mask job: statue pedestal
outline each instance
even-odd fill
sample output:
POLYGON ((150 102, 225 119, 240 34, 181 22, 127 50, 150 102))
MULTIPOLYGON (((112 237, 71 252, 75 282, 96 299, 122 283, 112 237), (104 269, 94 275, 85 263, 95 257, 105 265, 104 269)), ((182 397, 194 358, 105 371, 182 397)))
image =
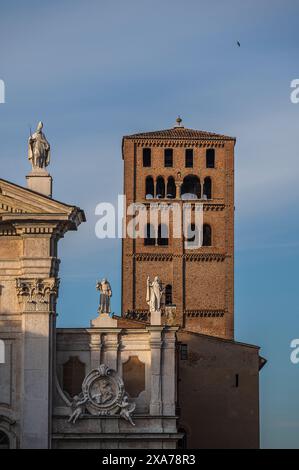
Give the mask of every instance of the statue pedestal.
POLYGON ((152 311, 150 314, 150 320, 151 326, 160 326, 161 324, 161 310, 157 311, 152 311))
POLYGON ((49 174, 45 169, 33 169, 26 177, 27 181, 27 185, 30 190, 37 192, 44 195, 48 197, 52 197, 52 178, 49 174))
POLYGON ((110 316, 110 315, 106 313, 102 313, 95 319, 91 320, 91 327, 102 328, 117 328, 117 320, 111 317, 110 316))

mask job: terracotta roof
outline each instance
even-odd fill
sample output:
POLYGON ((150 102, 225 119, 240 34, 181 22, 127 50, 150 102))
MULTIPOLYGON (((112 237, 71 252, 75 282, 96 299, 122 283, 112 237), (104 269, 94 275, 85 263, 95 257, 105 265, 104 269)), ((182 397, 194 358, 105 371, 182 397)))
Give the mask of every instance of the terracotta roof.
POLYGON ((146 322, 138 321, 139 320, 128 319, 121 317, 117 315, 113 315, 113 319, 117 319, 118 323, 118 325, 117 323, 118 328, 143 328, 148 325, 147 324, 146 322))
POLYGON ((140 133, 124 136, 125 139, 176 139, 211 140, 231 140, 235 141, 237 138, 224 135, 214 133, 206 131, 197 130, 186 128, 182 126, 178 126, 173 128, 162 130, 140 133))

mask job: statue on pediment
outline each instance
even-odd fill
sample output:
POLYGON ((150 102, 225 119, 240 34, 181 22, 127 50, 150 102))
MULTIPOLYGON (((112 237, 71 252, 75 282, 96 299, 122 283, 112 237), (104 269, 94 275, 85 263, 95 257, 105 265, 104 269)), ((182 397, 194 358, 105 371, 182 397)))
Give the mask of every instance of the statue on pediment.
POLYGON ((98 281, 96 287, 96 289, 100 291, 100 303, 98 311, 99 314, 104 313, 108 314, 111 313, 110 303, 110 299, 112 296, 112 290, 110 284, 106 278, 105 277, 102 281, 98 281))
POLYGON ((159 312, 161 309, 161 301, 163 293, 161 282, 158 276, 155 276, 153 282, 150 282, 150 277, 147 278, 147 284, 146 301, 149 306, 150 313, 151 312, 159 312))
POLYGON ((41 169, 45 169, 49 165, 50 161, 50 145, 45 136, 42 130, 43 128, 43 123, 39 121, 36 131, 30 135, 28 143, 28 158, 32 165, 33 170, 41 169))

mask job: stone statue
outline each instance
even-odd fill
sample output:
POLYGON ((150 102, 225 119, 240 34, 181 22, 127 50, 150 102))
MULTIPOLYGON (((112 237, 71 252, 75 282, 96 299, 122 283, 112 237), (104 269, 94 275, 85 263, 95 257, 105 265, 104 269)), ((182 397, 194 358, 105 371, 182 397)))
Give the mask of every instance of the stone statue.
POLYGON ((111 312, 110 305, 110 299, 112 296, 112 292, 110 284, 106 278, 105 277, 102 281, 98 281, 96 287, 96 289, 100 291, 100 303, 98 311, 98 313, 104 313, 108 314, 111 312))
POLYGON ((131 415, 135 409, 136 408, 136 404, 134 403, 129 403, 128 397, 125 393, 122 403, 120 405, 120 417, 121 417, 126 420, 129 421, 132 426, 136 426, 135 425, 132 419, 131 415))
POLYGON ((147 279, 147 286, 146 301, 149 306, 150 312, 159 312, 161 309, 161 300, 163 293, 163 291, 160 280, 158 276, 155 276, 154 280, 151 284, 149 276, 147 279))
POLYGON ((68 420, 68 422, 69 422, 74 424, 77 420, 79 418, 85 413, 85 405, 87 401, 87 400, 86 396, 85 398, 81 392, 79 395, 75 395, 71 404, 72 412, 68 420))
POLYGON ((39 121, 36 132, 30 135, 28 143, 28 158, 32 165, 32 170, 41 169, 45 169, 49 165, 50 161, 50 145, 47 140, 43 132, 42 131, 43 127, 43 123, 39 121))

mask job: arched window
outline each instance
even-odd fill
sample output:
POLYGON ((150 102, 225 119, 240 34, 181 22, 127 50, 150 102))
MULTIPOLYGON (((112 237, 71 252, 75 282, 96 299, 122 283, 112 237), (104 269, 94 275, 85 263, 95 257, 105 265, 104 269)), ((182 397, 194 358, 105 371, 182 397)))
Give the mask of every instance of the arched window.
POLYGON ((0 431, 0 450, 5 449, 9 449, 10 447, 10 443, 9 438, 5 432, 1 430, 0 431))
POLYGON ((150 167, 151 165, 151 149, 149 148, 143 148, 143 167, 150 167))
POLYGON ((185 154, 185 167, 188 168, 192 168, 193 166, 193 149, 186 149, 185 154))
POLYGON ((189 175, 184 178, 183 183, 181 187, 181 198, 184 199, 200 199, 201 193, 200 181, 198 177, 194 175, 189 175))
POLYGON ((172 305, 172 286, 171 284, 167 284, 165 288, 165 305, 172 305))
POLYGON ((173 200, 176 196, 176 187, 174 178, 171 175, 169 178, 168 176, 167 187, 167 198, 172 198, 173 200))
POLYGON ((164 152, 164 166, 167 167, 172 167, 173 165, 173 149, 165 149, 164 152))
POLYGON ((145 195, 146 199, 150 199, 154 198, 154 181, 152 177, 151 176, 147 176, 146 178, 146 182, 145 195))
POLYGON ((206 152, 206 167, 209 168, 214 168, 215 166, 215 149, 207 149, 206 152))
POLYGON ((194 242, 195 240, 195 225, 196 224, 192 223, 188 226, 187 230, 187 234, 186 241, 190 242, 194 242))
POLYGON ((159 198, 165 198, 165 184, 164 179, 162 176, 158 176, 156 182, 156 197, 159 198))
POLYGON ((168 245, 168 226, 165 224, 159 224, 158 229, 158 240, 157 238, 158 245, 163 246, 168 245))
POLYGON ((211 199, 212 197, 212 182, 210 177, 206 177, 204 180, 203 195, 203 197, 206 197, 206 199, 211 199))
POLYGON ((149 246, 155 245, 155 239, 156 239, 154 226, 152 224, 148 223, 147 224, 145 230, 145 232, 144 245, 149 246))
POLYGON ((212 233, 211 226, 208 224, 204 224, 203 227, 203 246, 211 246, 212 242, 212 233))
POLYGON ((188 225, 187 229, 187 233, 185 235, 185 248, 188 249, 192 249, 199 248, 202 246, 200 242, 200 235, 201 235, 200 231, 200 227, 195 224, 196 223, 192 223, 188 225))
POLYGON ((81 362, 78 356, 71 356, 66 363, 63 364, 63 390, 67 392, 71 398, 75 396, 79 394, 82 390, 82 383, 85 377, 85 364, 81 362))
POLYGON ((4 341, 0 339, 0 364, 4 364, 5 362, 5 345, 4 341))

